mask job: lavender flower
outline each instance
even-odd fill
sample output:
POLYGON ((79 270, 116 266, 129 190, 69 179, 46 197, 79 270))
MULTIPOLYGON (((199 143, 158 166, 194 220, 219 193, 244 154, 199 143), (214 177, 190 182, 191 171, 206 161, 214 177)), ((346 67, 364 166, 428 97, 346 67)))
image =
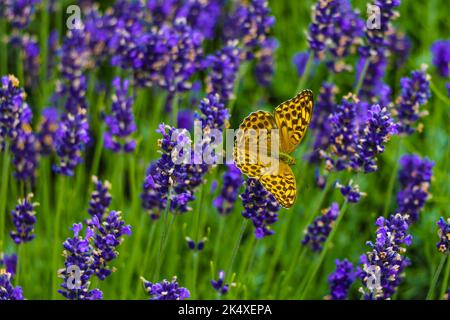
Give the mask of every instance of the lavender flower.
POLYGON ((336 110, 329 118, 330 126, 328 152, 320 149, 320 156, 325 159, 326 170, 338 170, 349 169, 369 173, 377 170, 377 156, 384 152, 384 146, 389 140, 392 134, 397 133, 397 128, 386 108, 382 108, 377 105, 367 106, 367 104, 359 101, 357 97, 348 94, 336 108, 336 110), (359 114, 359 112, 368 110, 368 114, 359 114))
POLYGON ((120 77, 115 77, 112 83, 116 91, 112 98, 113 103, 112 106, 112 111, 111 115, 107 116, 105 120, 108 128, 104 135, 105 147, 115 152, 122 150, 125 152, 132 152, 136 146, 136 141, 128 137, 136 130, 136 126, 132 110, 132 106, 134 101, 133 97, 127 95, 129 84, 128 80, 121 81, 120 77))
POLYGON ((73 114, 69 113, 65 116, 56 133, 56 139, 55 144, 56 148, 56 152, 60 159, 59 165, 53 167, 54 171, 63 175, 72 176, 77 165, 82 162, 81 153, 89 141, 88 126, 85 109, 79 108, 77 113, 73 114))
POLYGON ((233 164, 229 164, 227 167, 227 172, 222 176, 223 184, 219 196, 213 200, 213 204, 218 210, 220 214, 228 214, 232 212, 235 203, 238 196, 239 189, 243 183, 243 179, 240 170, 233 164))
MULTIPOLYGON (((368 60, 367 70, 364 77, 359 95, 361 98, 369 102, 382 102, 383 94, 390 89, 384 82, 383 79, 386 72, 387 62, 387 51, 381 48, 376 49, 378 50, 374 50, 373 54, 367 57, 363 56, 359 58, 356 68, 356 79, 359 79, 364 67, 368 60)), ((383 99, 382 107, 387 107, 387 103, 386 99, 383 99)), ((390 94, 390 91, 387 93, 390 94)))
POLYGON ((325 165, 327 170, 331 170, 334 169, 338 171, 349 168, 352 158, 355 155, 358 136, 357 115, 357 105, 358 101, 356 97, 348 94, 336 108, 335 112, 330 116, 328 120, 330 124, 329 145, 330 154, 322 150, 320 152, 321 157, 325 159, 325 165))
POLYGON ((39 155, 38 151, 40 147, 39 146, 39 142, 35 134, 31 131, 31 127, 27 124, 23 124, 21 129, 17 131, 17 135, 12 142, 10 150, 13 155, 13 159, 12 161, 15 168, 14 175, 16 179, 21 180, 28 180, 34 182, 35 177, 38 164, 39 155))
POLYGON ((412 134, 415 130, 413 126, 421 117, 426 116, 428 112, 419 108, 426 103, 430 97, 430 77, 426 72, 426 66, 423 66, 421 70, 413 71, 410 78, 406 77, 401 79, 401 92, 396 101, 396 105, 394 110, 394 114, 397 118, 398 128, 400 133, 407 134, 412 134))
POLYGON ((202 56, 202 47, 203 37, 201 33, 191 28, 186 22, 185 18, 176 19, 172 26, 163 25, 159 28, 152 28, 146 30, 147 23, 137 18, 121 22, 115 36, 110 42, 110 49, 116 53, 112 59, 112 63, 125 69, 133 70, 138 84, 145 86, 156 85, 168 91, 170 99, 178 92, 188 91, 192 85, 190 81, 191 76, 199 70, 202 56))
POLYGON ((74 234, 73 238, 68 238, 63 245, 64 249, 63 254, 65 258, 65 268, 58 270, 58 276, 64 280, 61 285, 61 289, 57 291, 68 300, 99 300, 103 298, 103 292, 96 288, 89 290, 90 280, 95 271, 91 268, 93 261, 92 256, 93 248, 90 242, 94 235, 92 229, 87 228, 85 237, 79 234, 84 225, 80 224, 74 224, 72 229, 74 234))
POLYGON ((5 140, 8 138, 14 139, 18 134, 21 129, 22 124, 30 122, 31 110, 25 101, 26 94, 23 89, 19 87, 19 82, 17 78, 12 75, 1 77, 0 98, 0 150, 4 150, 5 140))
POLYGON ((349 185, 342 185, 338 183, 337 182, 336 187, 340 189, 341 193, 346 199, 349 203, 356 203, 360 201, 361 197, 366 195, 366 193, 359 191, 359 187, 356 183, 355 185, 351 179, 348 184, 349 185))
POLYGON ((105 181, 103 182, 93 175, 92 180, 94 185, 94 189, 91 194, 91 199, 90 197, 89 204, 88 213, 93 217, 97 217, 98 221, 103 221, 103 219, 106 214, 111 203, 112 198, 110 193, 111 185, 109 181, 105 181))
POLYGON ((66 112, 72 114, 76 114, 79 109, 87 109, 87 104, 86 99, 87 83, 86 78, 83 72, 91 66, 93 65, 91 52, 87 47, 85 41, 86 35, 83 29, 74 29, 69 31, 62 44, 61 49, 61 56, 60 67, 62 78, 62 82, 57 82, 57 96, 64 99, 66 112))
POLYGON ((394 11, 400 4, 400 0, 374 0, 371 4, 379 8, 381 15, 379 21, 380 25, 374 28, 365 27, 365 31, 367 42, 367 46, 363 47, 360 51, 362 54, 367 56, 367 53, 369 53, 370 49, 374 49, 388 46, 388 36, 394 32, 392 25, 392 21, 398 17, 398 12, 394 11))
POLYGON ((447 219, 447 221, 442 217, 438 220, 437 224, 439 227, 438 234, 440 238, 440 240, 436 245, 440 253, 446 253, 450 252, 450 219, 447 219))
POLYGON ((411 41, 409 37, 402 32, 396 31, 389 35, 387 39, 388 43, 388 47, 387 48, 391 54, 395 62, 395 66, 398 68, 402 67, 407 60, 410 53, 411 45, 411 41))
POLYGON ((39 44, 36 38, 27 34, 19 34, 11 37, 9 41, 9 46, 17 48, 19 54, 18 58, 23 59, 23 67, 26 71, 25 78, 25 82, 27 86, 32 86, 37 84, 39 72, 39 68, 40 64, 39 57, 40 53, 39 44))
POLYGON ((278 43, 275 38, 269 38, 261 43, 261 48, 255 55, 256 61, 255 73, 255 77, 257 81, 261 86, 266 87, 270 85, 274 72, 274 59, 275 51, 278 47, 278 43))
POLYGON ((173 276, 171 283, 165 279, 158 283, 152 283, 142 278, 144 285, 146 291, 150 297, 150 300, 182 300, 186 299, 190 297, 190 292, 186 288, 178 286, 177 277, 173 276))
POLYGON ((339 214, 339 207, 337 203, 333 203, 330 207, 322 210, 322 215, 316 218, 313 223, 309 226, 305 232, 305 236, 301 243, 306 246, 308 246, 314 251, 318 252, 323 249, 322 245, 327 239, 330 233, 339 214))
POLYGON ((41 2, 41 0, 19 0, 21 1, 13 0, 3 0, 2 3, 3 14, 2 17, 6 18, 7 22, 8 20, 14 28, 22 29, 26 28, 29 24, 35 12, 35 6, 41 2))
POLYGON ((366 174, 377 170, 377 156, 384 152, 384 145, 389 141, 391 136, 397 132, 397 128, 393 121, 389 112, 386 108, 382 108, 378 105, 372 105, 369 110, 368 114, 368 118, 365 125, 360 127, 360 131, 356 148, 356 152, 354 155, 352 162, 353 167, 362 168, 366 174))
POLYGON ((450 73, 449 65, 450 63, 450 40, 438 40, 433 43, 431 47, 431 51, 433 56, 433 60, 432 61, 434 65, 437 69, 440 76, 445 77, 449 77, 450 73))
POLYGON ((308 60, 309 55, 308 52, 297 52, 293 57, 293 64, 295 65, 297 72, 297 73, 300 78, 303 74, 305 70, 306 65, 308 60))
POLYGON ((16 273, 17 267, 17 255, 15 254, 8 255, 4 254, 5 255, 0 254, 0 274, 4 274, 5 272, 10 274, 11 278, 13 278, 16 273))
POLYGON ((240 5, 239 4, 230 20, 226 25, 234 29, 228 36, 228 39, 239 39, 247 50, 251 51, 260 46, 267 38, 267 36, 275 22, 275 18, 271 14, 267 0, 251 0, 247 7, 240 5))
POLYGON ((313 163, 320 161, 320 150, 326 150, 330 144, 331 125, 328 119, 334 110, 335 108, 335 96, 337 92, 337 87, 331 83, 323 82, 321 88, 315 104, 311 121, 310 128, 314 133, 314 139, 313 152, 309 156, 309 161, 313 163))
POLYGON ((112 211, 104 218, 100 220, 97 216, 93 217, 89 224, 94 233, 93 238, 93 264, 91 267, 94 271, 96 276, 102 281, 114 271, 107 265, 108 263, 117 257, 118 253, 116 249, 123 241, 123 235, 131 236, 131 226, 125 224, 125 223, 122 219, 120 212, 112 211))
POLYGON ((348 297, 348 292, 350 288, 356 279, 357 273, 352 263, 346 259, 342 261, 336 259, 335 261, 336 267, 335 271, 329 275, 328 280, 330 287, 331 295, 328 297, 332 300, 344 300, 348 297))
POLYGON ((237 46, 237 42, 231 42, 220 50, 206 58, 203 67, 208 69, 207 84, 208 88, 207 89, 208 92, 217 92, 224 102, 234 98, 234 88, 241 62, 241 58, 242 50, 237 46))
POLYGON ((186 237, 185 239, 188 245, 188 248, 191 250, 197 250, 199 251, 203 250, 205 243, 207 240, 206 236, 199 241, 197 243, 189 237, 186 237))
POLYGON ((23 291, 22 293, 22 288, 18 286, 14 287, 11 283, 11 274, 7 273, 0 273, 0 300, 24 300, 23 291))
POLYGON ((222 270, 221 269, 218 273, 218 279, 216 280, 211 280, 211 283, 214 289, 221 295, 225 295, 229 290, 230 285, 229 284, 225 284, 224 279, 225 281, 225 272, 222 270))
POLYGON ((404 269, 410 264, 409 259, 405 257, 406 247, 410 245, 412 241, 412 237, 408 232, 408 217, 398 213, 389 218, 379 217, 376 222, 377 230, 375 243, 367 242, 372 250, 361 256, 362 269, 360 275, 363 286, 360 290, 365 299, 374 300, 383 300, 388 299, 394 294, 402 279, 404 269))
POLYGON ((417 221, 421 210, 422 210, 429 195, 429 188, 431 180, 434 163, 427 158, 422 159, 416 155, 404 155, 400 160, 400 168, 398 177, 400 182, 401 188, 397 195, 397 199, 398 209, 401 214, 409 216, 412 222, 417 221))
MULTIPOLYGON (((198 0, 188 0, 183 3, 179 9, 177 13, 177 18, 184 17, 189 25, 190 26, 197 31, 199 31, 206 39, 210 39, 214 37, 215 28, 220 17, 221 11, 221 4, 219 0, 210 0, 206 1, 198 0)), ((170 1, 168 1, 169 5, 166 4, 165 8, 168 8, 170 4, 170 1)))
POLYGON ((18 203, 15 209, 11 211, 12 219, 15 229, 10 232, 10 236, 16 244, 19 244, 31 241, 35 238, 34 229, 36 222, 35 212, 35 208, 39 203, 32 203, 33 194, 29 193, 27 197, 23 199, 19 199, 18 203))
POLYGON ((363 22, 359 17, 357 12, 353 10, 348 0, 319 0, 312 10, 312 22, 309 27, 308 34, 308 41, 310 49, 314 52, 316 58, 322 61, 327 60, 327 65, 335 72, 340 72, 351 68, 342 60, 347 56, 353 48, 361 42, 363 22))
POLYGON ((192 209, 188 206, 188 202, 194 199, 193 192, 198 185, 202 182, 203 172, 200 167, 194 164, 178 164, 174 163, 174 156, 179 160, 192 158, 191 146, 191 140, 187 135, 186 131, 180 131, 160 123, 160 125, 157 131, 164 137, 158 141, 161 151, 161 158, 150 164, 147 170, 142 192, 141 196, 143 208, 147 210, 152 219, 157 219, 160 215, 161 210, 164 210, 169 202, 171 211, 180 213, 184 213, 192 209), (179 153, 175 155, 171 154, 177 144, 180 149, 179 153), (190 150, 185 153, 185 145, 190 150))
POLYGON ((274 224, 278 219, 278 213, 280 206, 273 196, 273 195, 266 191, 259 181, 251 178, 248 178, 245 184, 245 191, 240 196, 242 200, 244 209, 242 215, 247 219, 251 219, 255 229, 255 237, 259 239, 270 235, 274 234, 274 231, 270 229, 270 225, 274 224))
POLYGON ((58 127, 58 114, 57 109, 53 108, 45 108, 42 112, 40 123, 36 135, 39 142, 39 153, 42 155, 50 155, 55 149, 55 144, 56 134, 58 127))
POLYGON ((194 121, 194 117, 193 112, 192 112, 189 110, 181 110, 178 112, 177 119, 177 124, 178 128, 182 129, 191 130, 193 126, 194 121))

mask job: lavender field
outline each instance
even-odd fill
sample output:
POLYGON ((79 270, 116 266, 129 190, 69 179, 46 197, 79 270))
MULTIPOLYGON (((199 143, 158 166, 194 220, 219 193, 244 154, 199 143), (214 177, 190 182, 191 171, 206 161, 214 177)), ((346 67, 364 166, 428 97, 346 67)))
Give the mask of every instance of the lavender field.
POLYGON ((47 299, 89 300, 280 299, 375 300, 450 299, 450 27, 448 2, 444 0, 316 0, 293 1, 273 0, 121 0, 111 1, 0 0, 0 300, 47 299), (239 148, 230 132, 250 120, 255 129, 281 129, 280 174, 256 174, 264 165, 244 166, 236 158, 239 148))

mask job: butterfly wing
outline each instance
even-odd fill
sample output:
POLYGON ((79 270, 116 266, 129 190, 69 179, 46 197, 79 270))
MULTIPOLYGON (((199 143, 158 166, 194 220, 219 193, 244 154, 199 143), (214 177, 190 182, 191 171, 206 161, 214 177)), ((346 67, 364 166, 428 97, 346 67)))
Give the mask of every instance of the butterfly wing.
POLYGON ((269 171, 273 160, 271 157, 272 154, 271 149, 272 138, 277 139, 273 136, 278 130, 273 131, 273 129, 277 129, 275 119, 271 113, 264 111, 257 111, 252 113, 242 121, 236 136, 233 155, 236 165, 241 171, 243 173, 252 178, 257 178, 269 171))
POLYGON ((296 182, 294 174, 290 166, 285 163, 280 161, 278 170, 269 172, 261 176, 260 181, 266 190, 272 194, 281 206, 285 208, 290 208, 294 204, 296 197, 296 182))
POLYGON ((303 90, 295 97, 281 104, 275 109, 274 116, 276 124, 280 131, 281 151, 289 154, 294 151, 305 135, 308 126, 312 117, 313 105, 313 93, 309 90, 303 90))

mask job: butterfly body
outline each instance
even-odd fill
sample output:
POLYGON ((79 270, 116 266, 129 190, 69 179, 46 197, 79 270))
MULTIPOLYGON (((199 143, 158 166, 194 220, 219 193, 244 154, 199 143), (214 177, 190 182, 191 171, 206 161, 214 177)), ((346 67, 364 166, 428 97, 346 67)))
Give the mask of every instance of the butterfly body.
POLYGON ((259 111, 253 112, 243 120, 236 136, 233 156, 237 167, 248 176, 259 180, 266 190, 270 192, 283 207, 288 208, 292 206, 296 197, 296 181, 291 166, 296 164, 295 158, 290 155, 297 147, 305 135, 312 116, 313 102, 313 93, 309 90, 304 90, 293 98, 277 106, 273 114, 266 111, 259 111))
POLYGON ((290 166, 295 165, 296 163, 296 159, 290 155, 286 153, 280 152, 279 155, 280 160, 286 163, 290 166))

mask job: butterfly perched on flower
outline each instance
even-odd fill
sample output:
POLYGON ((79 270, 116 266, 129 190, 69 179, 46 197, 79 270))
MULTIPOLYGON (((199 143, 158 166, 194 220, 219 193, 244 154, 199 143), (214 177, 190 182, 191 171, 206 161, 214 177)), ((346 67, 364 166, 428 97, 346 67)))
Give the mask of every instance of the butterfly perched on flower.
POLYGON ((295 164, 295 159, 290 155, 297 147, 304 137, 312 116, 313 104, 313 93, 309 90, 303 90, 293 98, 277 106, 273 114, 266 111, 257 111, 252 113, 242 121, 235 139, 233 156, 237 167, 248 176, 259 180, 266 190, 270 192, 283 207, 289 208, 294 204, 296 196, 296 182, 294 174, 290 166, 295 164))

